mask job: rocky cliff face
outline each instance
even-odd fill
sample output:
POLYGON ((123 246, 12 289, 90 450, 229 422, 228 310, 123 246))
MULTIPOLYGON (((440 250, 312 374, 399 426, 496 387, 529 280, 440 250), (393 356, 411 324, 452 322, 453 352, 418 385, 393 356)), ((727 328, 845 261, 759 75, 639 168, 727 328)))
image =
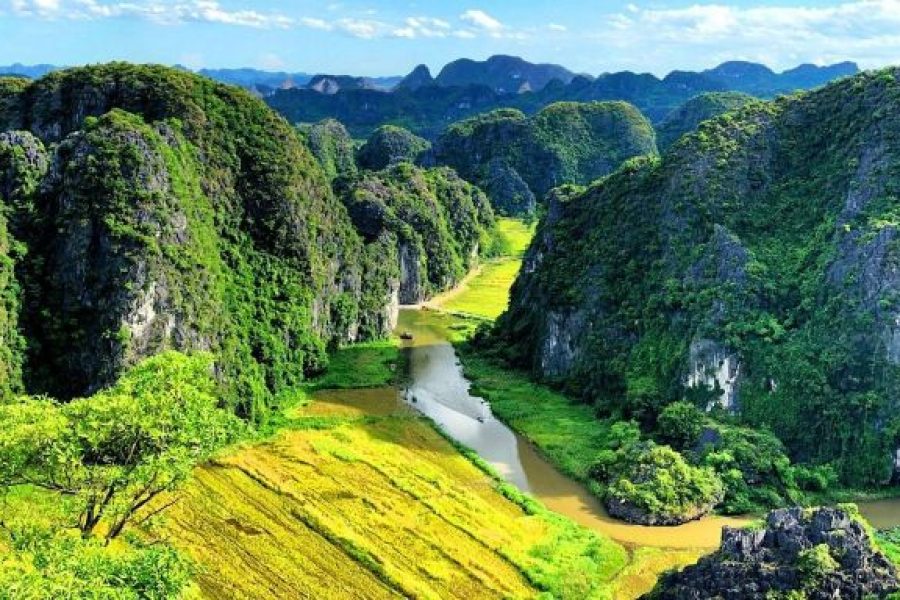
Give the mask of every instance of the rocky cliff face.
POLYGON ((900 584, 895 567, 886 557, 873 548, 872 542, 861 523, 845 510, 827 508, 813 509, 794 508, 774 511, 768 515, 763 529, 740 529, 724 528, 720 550, 680 572, 664 576, 648 598, 679 600, 722 599, 737 598, 750 600, 777 597, 800 597, 812 600, 840 598, 884 598, 900 589, 900 584))
POLYGON ((434 154, 437 162, 454 168, 465 178, 488 191, 495 209, 508 214, 523 214, 534 208, 534 198, 542 198, 551 189, 562 184, 586 184, 611 172, 630 157, 656 153, 654 132, 648 121, 632 106, 619 102, 604 103, 559 103, 549 106, 530 118, 517 110, 503 109, 454 124, 436 142, 434 154))
POLYGON ((651 422, 662 406, 686 396, 707 408, 718 406, 738 412, 747 425, 771 427, 799 461, 833 461, 847 480, 876 482, 889 477, 897 437, 896 403, 900 393, 897 359, 900 246, 897 242, 900 145, 897 70, 859 75, 811 93, 752 105, 705 123, 660 159, 636 159, 582 193, 569 190, 554 195, 513 290, 511 309, 501 320, 498 334, 511 359, 550 379, 559 380, 606 411, 633 415, 651 422))
MULTIPOLYGON (((87 393, 114 380, 123 367, 165 348, 214 350, 220 358, 216 368, 226 393, 240 413, 262 418, 276 388, 295 383, 324 365, 326 346, 384 334, 391 325, 391 305, 397 293, 381 263, 377 239, 366 244, 355 231, 344 207, 332 194, 326 178, 293 129, 248 93, 173 69, 116 64, 57 72, 26 86, 0 86, 0 190, 16 240, 29 255, 26 261, 8 252, 15 275, 9 296, 23 296, 22 309, 9 311, 29 343, 23 361, 27 387, 63 397, 87 393)), ((5 344, 13 355, 22 350, 11 340, 5 344)))
POLYGON ((487 199, 481 191, 459 178, 452 170, 445 168, 421 169, 408 163, 401 163, 380 172, 365 172, 357 180, 341 182, 338 192, 358 230, 369 240, 379 240, 384 243, 386 252, 378 260, 394 269, 397 283, 397 298, 401 304, 416 304, 455 285, 473 267, 494 233, 494 216, 487 199))

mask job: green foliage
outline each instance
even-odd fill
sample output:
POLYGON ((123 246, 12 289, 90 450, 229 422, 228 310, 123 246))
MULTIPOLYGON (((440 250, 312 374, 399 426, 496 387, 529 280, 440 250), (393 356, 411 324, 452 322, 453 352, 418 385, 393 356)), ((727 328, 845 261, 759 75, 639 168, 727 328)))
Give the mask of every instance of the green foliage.
POLYGON ((31 600, 55 600, 63 598, 70 600, 164 600, 181 597, 190 580, 193 570, 191 564, 172 549, 162 546, 140 546, 123 547, 106 545, 95 539, 84 539, 66 532, 38 530, 9 532, 9 552, 0 556, 0 600, 15 600, 27 598, 31 600))
POLYGON ((431 144, 426 140, 413 134, 404 128, 391 125, 385 125, 376 129, 357 153, 357 162, 361 168, 375 171, 379 171, 400 162, 417 163, 421 157, 431 149, 431 144))
POLYGON ((586 184, 611 172, 629 157, 656 153, 654 133, 648 121, 632 106, 622 102, 568 103, 551 104, 529 119, 518 110, 502 109, 474 117, 452 125, 442 134, 435 146, 436 161, 453 167, 465 178, 478 184, 489 193, 496 209, 510 213, 532 210, 523 204, 521 193, 513 182, 519 179, 526 183, 533 197, 542 197, 551 189, 563 184, 586 184))
MULTIPOLYGON (((895 401, 900 395, 900 375, 893 338, 897 308, 896 198, 900 196, 900 125, 890 109, 900 95, 897 82, 881 73, 862 74, 809 93, 750 104, 701 124, 659 159, 636 159, 584 190, 555 197, 538 231, 532 253, 541 259, 533 272, 523 273, 514 287, 510 310, 500 319, 496 347, 513 365, 538 369, 538 374, 564 385, 569 392, 594 404, 602 416, 636 418, 649 431, 666 405, 686 399, 702 407, 719 398, 720 390, 685 386, 695 366, 691 347, 706 345, 739 361, 739 425, 774 433, 794 461, 815 467, 830 465, 847 485, 875 485, 890 478, 892 453, 899 440, 895 401), (549 344, 550 331, 567 342, 549 344), (882 131, 877 140, 868 133, 882 131)), ((766 450, 770 487, 784 501, 797 489, 782 461, 766 450)), ((829 482, 823 471, 803 484, 814 488, 829 482)), ((747 460, 737 470, 752 490, 747 460)), ((717 361, 703 366, 708 374, 724 366, 717 361)))
POLYGON ((301 136, 313 155, 318 161, 328 179, 333 180, 339 177, 353 177, 357 171, 355 155, 356 149, 353 141, 346 129, 341 123, 333 119, 327 119, 314 124, 302 124, 297 127, 301 136))
POLYGON ((170 351, 148 359, 125 374, 116 385, 89 398, 77 399, 65 404, 39 398, 24 398, 19 402, 0 406, 4 427, 0 435, 0 484, 4 491, 23 485, 33 486, 69 498, 80 530, 86 538, 103 522, 106 540, 116 538, 138 511, 161 493, 175 489, 189 474, 193 467, 223 446, 237 439, 243 429, 236 418, 218 407, 211 372, 211 356, 200 354, 190 357, 170 351))
POLYGON ((830 574, 838 570, 840 566, 838 562, 831 556, 829 544, 823 543, 804 550, 798 554, 797 563, 797 568, 800 574, 802 583, 805 588, 815 589, 822 580, 830 574))
POLYGON ((677 449, 685 449, 696 443, 706 424, 706 415, 693 404, 683 401, 679 401, 666 406, 659 415, 657 422, 657 428, 659 436, 663 441, 670 444, 677 449))
POLYGON ((739 92, 707 92, 692 98, 667 115, 656 127, 658 144, 661 152, 666 150, 682 136, 696 130, 700 123, 723 114, 740 108, 754 101, 752 96, 739 92))
POLYGON ((722 483, 711 468, 690 466, 681 455, 667 446, 660 446, 652 442, 631 441, 601 454, 592 472, 606 484, 606 498, 635 508, 655 521, 674 522, 692 519, 707 512, 721 500, 724 491, 722 483))

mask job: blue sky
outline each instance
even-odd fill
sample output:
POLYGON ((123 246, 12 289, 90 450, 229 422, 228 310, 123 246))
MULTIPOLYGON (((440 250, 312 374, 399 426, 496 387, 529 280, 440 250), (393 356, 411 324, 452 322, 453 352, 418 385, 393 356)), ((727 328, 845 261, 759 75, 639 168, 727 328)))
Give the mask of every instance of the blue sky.
POLYGON ((626 69, 663 74, 673 69, 701 69, 729 59, 755 60, 781 70, 803 62, 826 63, 853 59, 866 68, 900 63, 900 0, 740 0, 713 2, 650 0, 619 2, 595 0, 418 0, 322 1, 292 0, 0 0, 0 62, 79 64, 119 59, 140 62, 180 63, 192 67, 254 67, 275 70, 383 75, 405 73, 420 62, 436 71, 451 59, 464 56, 480 59, 496 53, 517 54, 533 61, 558 63, 591 74, 626 69))

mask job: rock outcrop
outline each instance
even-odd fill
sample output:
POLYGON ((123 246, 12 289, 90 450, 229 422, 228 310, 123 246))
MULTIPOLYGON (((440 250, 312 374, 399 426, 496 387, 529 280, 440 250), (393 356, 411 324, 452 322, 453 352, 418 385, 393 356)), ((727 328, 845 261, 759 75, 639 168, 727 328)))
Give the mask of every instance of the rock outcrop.
POLYGON ((900 195, 899 70, 891 69, 846 79, 816 91, 767 102, 757 101, 705 123, 659 158, 634 159, 583 192, 568 189, 553 195, 512 292, 510 309, 499 322, 497 344, 511 360, 597 404, 600 414, 631 415, 651 425, 661 408, 682 398, 739 413, 747 426, 768 428, 784 441, 793 459, 837 465, 845 481, 875 483, 890 478, 897 442, 900 389, 900 251, 896 200, 900 195))
POLYGON ((394 270, 398 284, 397 295, 400 304, 416 304, 452 287, 477 263, 484 244, 489 243, 494 233, 494 216, 486 197, 479 189, 464 181, 449 168, 422 169, 407 163, 401 163, 379 172, 363 172, 357 179, 339 182, 337 190, 346 207, 355 226, 369 242, 378 242, 385 252, 379 259, 382 266, 394 270))
POLYGON ((27 391, 65 398, 85 394, 111 383, 123 369, 146 356, 167 349, 215 351, 223 394, 240 414, 263 419, 275 390, 296 384, 325 366, 327 346, 384 335, 392 326, 398 293, 395 273, 382 264, 384 250, 376 240, 362 240, 325 176, 293 128, 249 93, 185 72, 169 68, 113 64, 59 71, 27 84, 0 82, 0 148, 0 192, 12 239, 0 234, 4 309, 0 378, 4 393, 17 387, 19 364, 27 391), (25 337, 27 345, 6 330, 13 328, 25 337))
POLYGON ((632 106, 619 102, 602 103, 557 103, 545 108, 531 118, 516 110, 502 109, 454 124, 436 141, 434 153, 437 163, 453 167, 466 179, 480 186, 489 193, 493 205, 498 211, 509 214, 524 214, 534 209, 536 197, 542 199, 552 188, 565 184, 585 184, 610 173, 626 160, 636 156, 656 153, 655 135, 648 121, 632 106))
POLYGON ((812 600, 828 600, 838 598, 884 598, 900 589, 896 568, 887 558, 875 549, 862 523, 845 510, 830 508, 811 509, 793 508, 777 510, 769 514, 763 528, 739 529, 724 527, 721 546, 718 551, 679 572, 663 576, 654 591, 646 597, 658 600, 692 600, 721 599, 762 600, 775 597, 800 597, 812 600))

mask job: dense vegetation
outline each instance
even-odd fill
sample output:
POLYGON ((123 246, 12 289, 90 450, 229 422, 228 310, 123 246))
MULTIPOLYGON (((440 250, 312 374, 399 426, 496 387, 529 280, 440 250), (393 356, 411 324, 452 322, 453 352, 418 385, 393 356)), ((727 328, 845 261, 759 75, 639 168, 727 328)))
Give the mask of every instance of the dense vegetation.
POLYGON ((465 178, 483 188, 497 210, 510 214, 530 213, 535 209, 536 199, 541 199, 552 188, 565 183, 585 184, 611 172, 625 160, 636 156, 656 153, 654 132, 649 122, 632 106, 619 102, 604 103, 559 103, 549 106, 530 118, 517 110, 505 109, 494 111, 454 124, 443 133, 435 145, 435 161, 454 168, 465 178))
POLYGON ((898 443, 895 400, 900 396, 898 309, 897 181, 900 162, 897 71, 887 70, 846 79, 817 91, 748 106, 706 123, 660 158, 645 158, 629 162, 616 173, 584 190, 570 189, 557 192, 514 286, 512 308, 501 320, 494 339, 498 355, 570 390, 605 416, 634 419, 651 434, 680 420, 674 413, 659 421, 667 406, 683 399, 709 413, 715 422, 676 428, 663 434, 696 463, 717 468, 733 500, 767 480, 766 491, 790 499, 792 485, 818 489, 838 475, 847 484, 880 484, 892 478, 892 458, 898 443), (819 467, 788 469, 780 442, 765 431, 772 430, 794 460, 819 467))
POLYGON ((450 169, 440 168, 424 170, 407 163, 400 163, 381 172, 364 172, 356 179, 339 182, 338 191, 356 227, 370 242, 381 244, 387 254, 381 256, 384 265, 394 265, 399 279, 398 300, 405 304, 418 303, 458 283, 477 262, 481 253, 490 253, 496 241, 494 217, 488 201, 481 191, 461 179, 450 169))
POLYGON ((660 151, 664 151, 686 133, 695 131, 701 122, 739 108, 753 101, 753 97, 740 92, 710 92, 696 96, 674 110, 656 125, 657 141, 660 151))
POLYGON ((816 87, 840 77, 857 73, 858 69, 854 63, 844 63, 823 67, 805 65, 777 74, 762 65, 732 61, 702 72, 675 71, 660 79, 651 74, 627 72, 605 73, 597 77, 573 74, 558 66, 529 64, 513 57, 496 57, 484 62, 462 60, 449 64, 435 80, 421 65, 390 93, 372 89, 341 89, 332 94, 323 94, 311 89, 278 90, 266 98, 267 102, 292 122, 314 122, 333 117, 344 123, 355 137, 367 137, 377 127, 387 124, 402 126, 429 139, 435 139, 450 123, 484 112, 500 108, 516 108, 530 115, 555 102, 625 101, 634 105, 654 123, 661 121, 676 108, 697 95, 706 92, 738 91, 769 99, 777 94, 816 87))
POLYGON ((303 124, 298 127, 302 139, 321 166, 327 178, 332 181, 339 177, 352 177, 357 173, 356 150, 354 142, 342 124, 332 118, 313 124, 303 124))
POLYGON ((172 352, 149 358, 125 374, 115 386, 96 395, 62 404, 43 398, 24 397, 0 406, 0 492, 3 502, 0 512, 0 596, 7 598, 165 598, 176 597, 192 576, 192 566, 167 547, 124 542, 119 539, 126 526, 150 518, 170 505, 165 502, 148 513, 146 508, 187 479, 194 467, 244 434, 244 425, 229 412, 219 408, 210 355, 200 354, 190 357, 172 352))
POLYGON ((430 150, 431 145, 428 141, 413 134, 407 130, 396 126, 386 125, 376 129, 357 153, 357 161, 360 168, 378 171, 400 162, 417 163, 430 150))
POLYGON ((2 387, 8 394, 25 388, 63 398, 90 392, 115 381, 123 368, 165 348, 210 350, 216 355, 218 378, 225 396, 240 414, 261 421, 276 402, 275 393, 326 367, 328 347, 382 336, 391 329, 405 259, 429 274, 413 284, 420 299, 457 281, 490 244, 494 220, 480 193, 445 170, 422 173, 408 169, 386 174, 376 186, 374 174, 354 182, 344 201, 356 208, 371 200, 391 204, 390 228, 408 244, 407 252, 370 228, 381 217, 354 218, 365 231, 358 234, 344 204, 332 192, 330 180, 351 180, 356 174, 352 141, 341 125, 333 121, 302 128, 300 135, 258 100, 243 92, 185 72, 163 68, 117 64, 56 72, 33 83, 3 78, 0 100, 0 189, 8 217, 0 237, 4 258, 0 293, 3 303, 2 387))

